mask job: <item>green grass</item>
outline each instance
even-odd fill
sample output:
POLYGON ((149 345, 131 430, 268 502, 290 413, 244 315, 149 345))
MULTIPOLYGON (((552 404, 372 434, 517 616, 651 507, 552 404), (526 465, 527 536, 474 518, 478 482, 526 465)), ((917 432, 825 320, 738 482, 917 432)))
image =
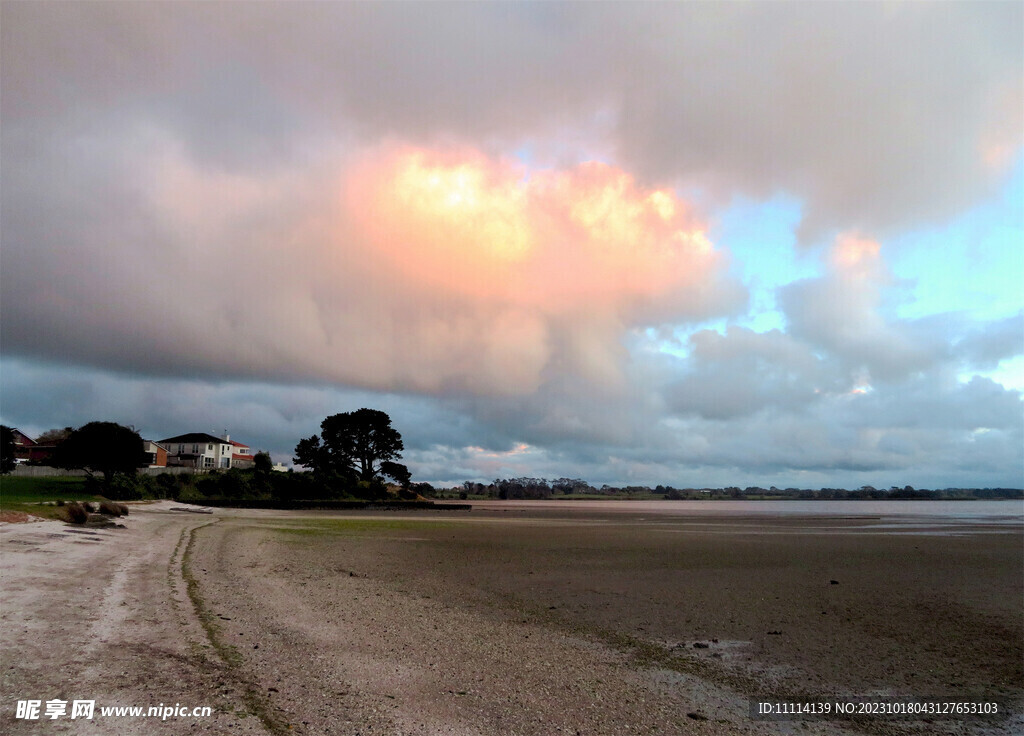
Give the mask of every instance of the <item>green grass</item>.
POLYGON ((92 501, 98 497, 85 491, 85 477, 78 476, 30 477, 0 476, 0 511, 18 511, 46 518, 60 518, 60 510, 52 503, 58 500, 71 501, 92 501))

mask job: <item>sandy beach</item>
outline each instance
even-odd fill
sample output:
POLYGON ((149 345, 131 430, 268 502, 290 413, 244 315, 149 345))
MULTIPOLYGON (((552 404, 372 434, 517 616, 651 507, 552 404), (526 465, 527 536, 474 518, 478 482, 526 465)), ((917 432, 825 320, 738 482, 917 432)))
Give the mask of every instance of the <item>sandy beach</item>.
POLYGON ((644 733, 716 734, 855 733, 900 734, 1020 732, 1024 692, 1024 552, 1019 525, 882 524, 877 517, 612 514, 593 509, 479 507, 470 512, 368 512, 340 514, 216 509, 210 514, 190 513, 180 504, 163 502, 134 508, 121 529, 80 529, 52 522, 0 525, 3 698, 0 727, 4 733, 599 734, 644 733), (1001 718, 855 721, 753 720, 750 700, 797 696, 901 695, 999 701, 1001 718), (17 700, 93 699, 100 705, 213 707, 211 716, 17 719, 17 700))

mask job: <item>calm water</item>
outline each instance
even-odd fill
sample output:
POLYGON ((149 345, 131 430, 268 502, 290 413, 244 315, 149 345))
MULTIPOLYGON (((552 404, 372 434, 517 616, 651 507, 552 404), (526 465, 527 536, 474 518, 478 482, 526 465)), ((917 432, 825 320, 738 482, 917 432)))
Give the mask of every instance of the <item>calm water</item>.
POLYGON ((851 517, 873 520, 875 528, 882 528, 888 523, 902 527, 922 525, 939 526, 963 524, 1006 527, 1024 526, 1024 500, 970 501, 878 501, 872 500, 808 501, 644 501, 598 500, 575 501, 559 500, 535 501, 494 501, 472 501, 474 508, 493 510, 537 510, 643 514, 650 517, 729 516, 743 517, 758 516, 773 517, 790 516, 851 517))

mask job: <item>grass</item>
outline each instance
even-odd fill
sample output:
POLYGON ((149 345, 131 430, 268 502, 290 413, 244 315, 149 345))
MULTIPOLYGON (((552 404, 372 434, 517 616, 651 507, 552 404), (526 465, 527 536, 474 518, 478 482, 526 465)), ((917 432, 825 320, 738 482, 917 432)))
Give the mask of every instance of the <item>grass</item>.
POLYGON ((302 518, 286 526, 281 525, 282 519, 275 519, 273 527, 275 531, 303 536, 316 536, 328 534, 338 534, 345 535, 383 531, 428 530, 453 527, 459 523, 440 519, 398 519, 376 518, 346 518, 324 519, 302 518))
MULTIPOLYGON (((181 574, 186 586, 187 595, 192 603, 199 622, 213 648, 237 681, 243 692, 242 697, 249 711, 237 713, 243 717, 250 713, 256 716, 271 734, 283 736, 291 732, 292 727, 275 714, 266 696, 258 685, 246 676, 242 670, 243 660, 237 648, 233 645, 226 643, 212 613, 202 597, 198 580, 192 570, 192 557, 197 533, 200 529, 218 522, 214 521, 191 529, 188 534, 188 541, 183 550, 181 560, 181 574)), ((182 541, 183 537, 179 541, 179 548, 182 541)))
POLYGON ((14 476, 1 476, 0 481, 0 511, 18 511, 45 518, 62 519, 63 515, 59 508, 52 504, 59 500, 70 501, 93 501, 98 497, 85 491, 85 477, 79 476, 32 477, 14 476))

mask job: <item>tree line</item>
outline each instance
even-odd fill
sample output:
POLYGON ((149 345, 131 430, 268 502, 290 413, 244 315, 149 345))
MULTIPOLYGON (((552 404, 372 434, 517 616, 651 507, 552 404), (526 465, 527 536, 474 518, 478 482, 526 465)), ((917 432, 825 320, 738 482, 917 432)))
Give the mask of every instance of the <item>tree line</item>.
POLYGON ((1023 499, 1024 490, 1009 488, 966 488, 916 489, 911 486, 892 486, 887 489, 864 486, 851 490, 835 488, 806 489, 750 486, 743 488, 736 486, 721 488, 676 488, 672 486, 658 485, 654 487, 635 485, 616 486, 605 484, 599 487, 580 479, 560 478, 550 481, 544 478, 518 477, 493 480, 487 484, 466 480, 462 485, 439 492, 443 496, 504 500, 532 500, 564 497, 583 498, 587 497, 663 499, 668 500, 870 500, 1023 499))

